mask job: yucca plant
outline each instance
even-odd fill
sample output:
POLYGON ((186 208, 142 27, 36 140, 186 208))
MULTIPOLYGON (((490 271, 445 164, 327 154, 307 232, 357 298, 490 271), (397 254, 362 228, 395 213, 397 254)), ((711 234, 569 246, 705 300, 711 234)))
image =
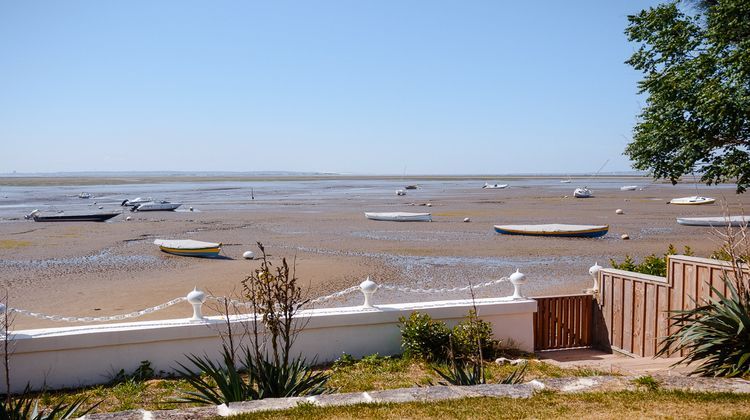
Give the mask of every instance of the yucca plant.
POLYGON ((224 403, 252 400, 259 398, 259 394, 254 385, 253 379, 251 375, 242 376, 232 357, 231 351, 225 344, 222 353, 224 365, 214 363, 207 355, 200 356, 190 355, 186 356, 195 368, 190 368, 179 362, 180 368, 175 369, 177 373, 184 377, 196 391, 185 391, 185 397, 179 401, 218 405, 224 403))
POLYGON ((507 384, 512 385, 519 384, 523 382, 525 378, 525 374, 528 366, 528 363, 525 362, 517 367, 517 368, 500 381, 501 384, 507 384))
POLYGON ((293 359, 286 363, 275 364, 275 362, 262 359, 258 361, 254 360, 248 351, 247 356, 247 367, 248 373, 257 385, 259 398, 279 398, 284 397, 318 395, 333 392, 325 385, 332 375, 321 371, 314 372, 301 356, 293 359))
POLYGON ((733 281, 724 276, 723 280, 730 292, 727 297, 711 285, 714 296, 695 309, 676 311, 670 318, 672 325, 678 329, 663 340, 657 356, 666 355, 684 350, 686 354, 678 363, 692 364, 699 363, 698 367, 692 374, 707 376, 722 376, 731 377, 750 375, 750 301, 743 296, 746 290, 738 291, 733 281))
POLYGON ((433 367, 433 370, 448 383, 439 383, 445 385, 449 384, 459 386, 477 385, 486 383, 486 379, 484 374, 484 370, 481 364, 469 362, 462 362, 456 363, 454 359, 449 370, 444 371, 437 367, 433 367))
POLYGON ((39 409, 39 400, 28 397, 30 390, 28 386, 20 396, 16 397, 4 398, 0 403, 0 420, 37 420, 70 419, 85 415, 99 405, 99 403, 95 404, 82 412, 77 412, 87 400, 85 397, 80 398, 69 404, 64 404, 62 401, 51 407, 41 411, 39 409))

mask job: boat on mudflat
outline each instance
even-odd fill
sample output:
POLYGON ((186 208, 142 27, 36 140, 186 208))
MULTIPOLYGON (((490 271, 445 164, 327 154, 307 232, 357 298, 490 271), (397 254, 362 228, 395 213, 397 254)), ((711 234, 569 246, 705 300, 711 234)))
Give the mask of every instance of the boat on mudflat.
POLYGON ((510 185, 508 184, 491 184, 485 183, 483 187, 481 188, 488 189, 504 189, 508 187, 510 185))
POLYGON ((171 254, 184 256, 207 257, 214 257, 218 256, 221 250, 222 243, 215 243, 192 240, 174 240, 156 239, 153 243, 159 247, 161 251, 171 254))
POLYGON ((163 200, 159 201, 152 201, 143 203, 132 207, 131 211, 139 211, 137 212, 146 211, 172 211, 176 209, 182 205, 181 203, 173 203, 166 201, 163 200))
POLYGON ((431 214, 429 213, 421 213, 399 212, 365 212, 365 217, 371 220, 390 221, 397 221, 401 222, 410 221, 432 221, 431 214))
POLYGON ((672 199, 668 204, 683 205, 694 205, 711 204, 717 201, 713 198, 698 196, 691 196, 689 197, 684 197, 672 199))
POLYGON ((589 198, 593 196, 592 191, 586 187, 582 187, 584 188, 577 188, 574 190, 574 194, 573 194, 575 198, 589 198))
POLYGON ((118 212, 94 213, 87 213, 69 214, 61 213, 50 215, 42 215, 39 210, 35 210, 23 217, 28 220, 33 220, 36 222, 103 222, 120 214, 122 214, 118 212))
POLYGON ((691 217, 677 218, 677 223, 682 225, 689 226, 720 227, 740 227, 747 226, 750 221, 750 216, 718 216, 716 217, 691 217))
POLYGON ((561 224, 530 224, 528 225, 495 225, 494 228, 497 233, 512 235, 546 236, 555 237, 599 237, 605 235, 608 231, 609 225, 583 225, 561 224))
POLYGON ((629 186, 624 186, 620 187, 620 190, 623 191, 634 191, 638 189, 638 186, 636 185, 627 185, 629 186))
POLYGON ((142 197, 138 197, 131 200, 129 199, 124 200, 121 204, 121 206, 131 206, 129 207, 135 206, 149 202, 155 201, 153 198, 149 197, 144 198, 142 197))

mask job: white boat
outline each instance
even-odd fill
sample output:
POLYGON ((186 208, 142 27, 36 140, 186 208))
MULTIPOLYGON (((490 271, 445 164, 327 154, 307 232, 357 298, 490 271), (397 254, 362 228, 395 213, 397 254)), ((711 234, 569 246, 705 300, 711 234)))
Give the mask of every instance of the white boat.
POLYGON ((589 198, 593 196, 592 191, 587 188, 588 187, 585 187, 581 188, 576 188, 574 191, 574 197, 579 198, 589 198))
POLYGON ((432 221, 431 214, 429 213, 420 213, 398 212, 365 212, 365 217, 371 220, 390 221, 397 221, 401 222, 406 221, 432 221))
POLYGON ((177 255, 204 257, 213 257, 217 256, 221 250, 222 243, 214 243, 192 240, 169 240, 157 239, 153 242, 164 252, 177 255))
POLYGON ((677 223, 682 225, 691 226, 723 227, 731 226, 732 227, 740 227, 747 226, 750 221, 750 216, 719 216, 717 217, 693 217, 677 218, 677 223))
POLYGON ((508 187, 508 184, 491 184, 485 183, 483 187, 481 188, 492 189, 503 189, 508 187))
POLYGON ((155 201, 153 198, 149 197, 145 198, 139 197, 136 198, 131 200, 125 199, 121 204, 121 206, 137 206, 137 205, 149 202, 155 201))
POLYGON ((634 191, 638 189, 638 186, 636 185, 630 185, 628 186, 624 186, 620 187, 620 190, 623 191, 634 191))
POLYGON ((85 199, 89 199, 91 198, 91 194, 85 192, 81 192, 78 196, 78 198, 85 199))
POLYGON ((711 204, 717 201, 713 198, 698 196, 691 196, 689 197, 685 197, 672 199, 668 204, 683 205, 694 205, 711 204))
POLYGON ((147 202, 134 206, 130 211, 171 211, 176 209, 181 206, 181 203, 173 203, 163 200, 158 201, 153 201, 147 202))
POLYGON ((497 233, 512 235, 546 236, 559 237, 597 237, 605 235, 608 231, 609 225, 583 225, 561 224, 533 224, 531 225, 495 225, 494 228, 497 233))
POLYGON ((560 183, 571 183, 571 179, 566 179, 568 180, 560 180, 560 183))
POLYGON ((401 189, 400 189, 396 191, 397 196, 404 196, 406 195, 406 191, 401 189))

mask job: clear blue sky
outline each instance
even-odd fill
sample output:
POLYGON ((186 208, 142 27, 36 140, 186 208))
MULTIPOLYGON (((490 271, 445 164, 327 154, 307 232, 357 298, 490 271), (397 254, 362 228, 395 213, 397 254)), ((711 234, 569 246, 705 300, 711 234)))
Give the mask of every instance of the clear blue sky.
POLYGON ((29 172, 126 170, 251 171, 276 170, 395 174, 485 174, 531 172, 593 172, 609 158, 605 171, 629 170, 630 164, 622 154, 643 100, 635 94, 639 74, 623 63, 636 47, 625 39, 626 16, 656 3, 652 1, 614 1, 540 2, 373 0, 311 1, 0 1, 0 172, 29 172))

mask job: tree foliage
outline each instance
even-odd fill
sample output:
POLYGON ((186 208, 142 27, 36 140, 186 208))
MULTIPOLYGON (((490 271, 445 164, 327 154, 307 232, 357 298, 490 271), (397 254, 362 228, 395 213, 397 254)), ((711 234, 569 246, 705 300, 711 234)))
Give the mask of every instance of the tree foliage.
POLYGON ((688 2, 678 0, 647 9, 628 17, 629 24, 625 32, 629 40, 640 44, 627 63, 644 75, 638 85, 639 92, 647 94, 647 102, 634 129, 633 139, 624 152, 633 160, 635 169, 650 170, 654 177, 668 179, 675 183, 681 176, 696 173, 700 174, 702 183, 712 184, 736 180, 738 193, 744 192, 750 182, 750 3, 746 0, 724 0, 688 2))

